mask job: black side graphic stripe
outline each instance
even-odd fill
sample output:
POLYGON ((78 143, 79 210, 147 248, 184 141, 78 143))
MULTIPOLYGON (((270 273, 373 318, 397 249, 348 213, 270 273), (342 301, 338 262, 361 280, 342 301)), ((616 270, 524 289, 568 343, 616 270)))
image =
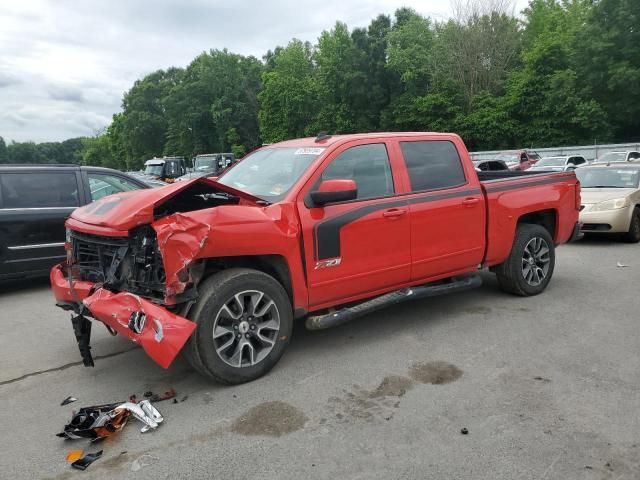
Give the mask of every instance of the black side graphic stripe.
POLYGON ((363 206, 317 223, 314 227, 314 254, 316 261, 340 257, 340 231, 342 227, 376 211, 413 204, 432 202, 451 198, 462 197, 481 193, 479 188, 475 188, 462 191, 448 192, 437 194, 430 193, 410 198, 404 198, 400 197, 391 201, 363 206))
POLYGON ((516 180, 515 183, 511 183, 507 185, 501 185, 495 184, 495 185, 484 183, 486 189, 488 193, 500 192, 528 187, 536 186, 555 183, 560 183, 570 181, 572 177, 568 176, 564 176, 557 178, 549 178, 541 180, 536 180, 532 181, 527 179, 524 181, 516 180))

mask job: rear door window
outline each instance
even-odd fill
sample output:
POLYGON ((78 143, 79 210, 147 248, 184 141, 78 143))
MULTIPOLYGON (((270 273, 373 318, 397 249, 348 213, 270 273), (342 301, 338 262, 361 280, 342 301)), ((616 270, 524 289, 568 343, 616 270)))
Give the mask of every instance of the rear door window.
POLYGON ((401 148, 411 184, 411 188, 413 192, 454 187, 464 185, 466 181, 460 157, 454 144, 449 141, 433 140, 435 141, 406 141, 400 142, 401 148))
POLYGON ((125 178, 116 175, 102 174, 88 173, 88 177, 91 196, 91 200, 94 201, 111 194, 140 189, 141 187, 125 178))
POLYGON ((0 191, 2 192, 3 208, 51 208, 74 207, 79 206, 79 196, 77 180, 75 172, 17 172, 0 174, 0 191))

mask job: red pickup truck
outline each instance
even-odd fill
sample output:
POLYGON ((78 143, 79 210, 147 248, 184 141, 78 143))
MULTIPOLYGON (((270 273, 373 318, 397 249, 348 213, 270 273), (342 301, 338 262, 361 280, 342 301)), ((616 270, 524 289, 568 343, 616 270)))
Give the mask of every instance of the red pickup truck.
POLYGON ((122 334, 139 345, 165 369, 182 350, 195 369, 215 380, 229 384, 250 381, 268 372, 282 355, 291 337, 293 320, 306 318, 307 329, 327 328, 379 308, 406 300, 468 289, 480 285, 479 269, 487 267, 495 272, 502 290, 521 296, 536 295, 547 287, 554 270, 554 248, 576 236, 581 192, 574 173, 476 172, 465 146, 458 135, 431 133, 375 133, 305 138, 273 144, 255 151, 215 180, 200 178, 155 189, 113 195, 76 210, 67 221, 67 261, 53 268, 50 278, 58 306, 75 312, 71 320, 85 366, 94 364, 90 350, 91 318, 102 322, 113 333, 122 334))

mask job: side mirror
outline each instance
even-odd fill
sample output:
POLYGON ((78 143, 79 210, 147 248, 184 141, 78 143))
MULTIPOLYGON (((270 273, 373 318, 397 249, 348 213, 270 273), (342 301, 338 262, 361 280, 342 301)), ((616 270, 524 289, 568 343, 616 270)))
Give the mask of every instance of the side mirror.
POLYGON ((357 185, 355 181, 348 179, 334 179, 322 181, 317 190, 310 192, 310 197, 315 207, 316 206, 322 206, 329 203, 353 200, 357 198, 357 185))

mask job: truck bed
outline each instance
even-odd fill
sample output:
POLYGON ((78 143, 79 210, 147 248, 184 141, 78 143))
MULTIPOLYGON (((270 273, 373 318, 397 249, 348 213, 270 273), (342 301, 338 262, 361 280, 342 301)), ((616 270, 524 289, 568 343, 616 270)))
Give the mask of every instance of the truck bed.
POLYGON ((570 238, 575 222, 563 222, 558 220, 565 218, 577 218, 577 205, 580 201, 576 197, 577 180, 573 172, 559 172, 541 171, 537 172, 519 171, 496 171, 492 172, 476 172, 486 197, 487 239, 487 248, 484 263, 489 266, 498 264, 504 260, 511 248, 516 230, 518 219, 527 218, 534 223, 547 225, 557 243, 564 243, 570 238), (573 183, 572 189, 567 187, 573 183))

